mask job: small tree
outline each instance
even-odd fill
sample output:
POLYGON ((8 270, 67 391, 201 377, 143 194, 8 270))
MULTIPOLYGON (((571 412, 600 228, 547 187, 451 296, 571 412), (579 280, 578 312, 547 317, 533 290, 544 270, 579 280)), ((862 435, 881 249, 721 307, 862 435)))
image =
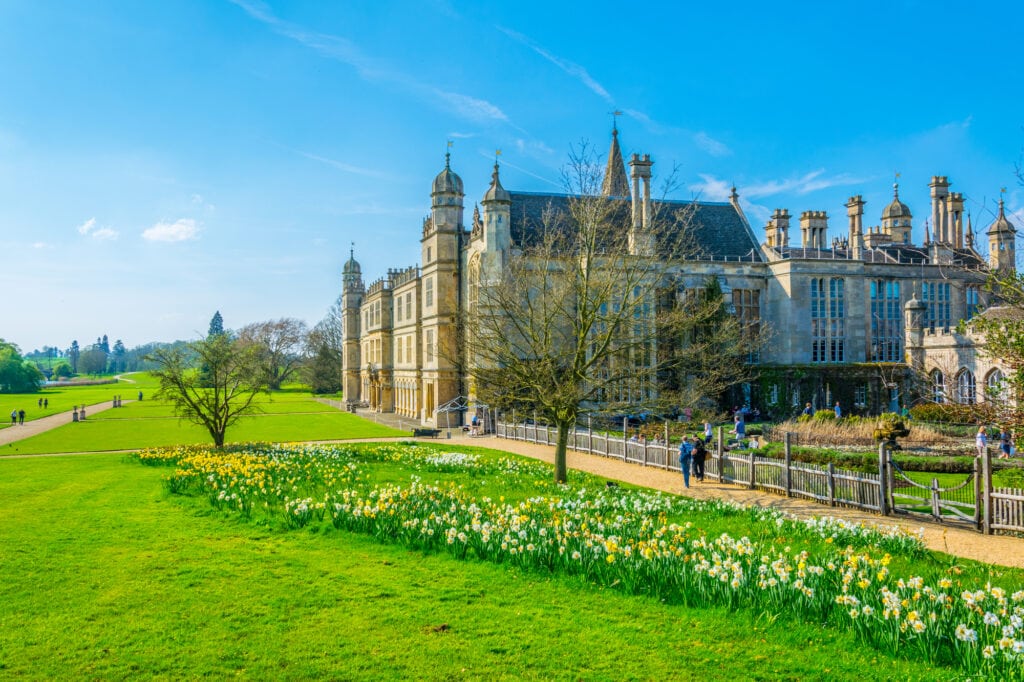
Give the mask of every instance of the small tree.
POLYGON ((184 346, 170 346, 157 349, 146 358, 158 366, 152 372, 158 379, 161 386, 156 396, 171 402, 177 415, 208 430, 217 448, 223 447, 227 429, 244 416, 259 411, 255 401, 257 394, 266 389, 266 378, 256 349, 250 345, 239 343, 225 334, 217 334, 184 346), (199 370, 200 366, 206 369, 205 373, 199 370))
POLYGON ((568 433, 575 427, 580 411, 594 409, 662 410, 714 401, 731 383, 749 377, 745 353, 759 341, 759 333, 752 339, 732 315, 725 315, 721 289, 714 283, 688 293, 679 277, 681 262, 698 252, 690 231, 695 205, 655 204, 651 218, 638 229, 630 229, 628 208, 622 200, 602 195, 602 169, 585 146, 573 152, 564 175, 570 196, 564 210, 548 209, 534 234, 515 243, 499 269, 480 273, 480 282, 470 282, 472 303, 463 321, 468 349, 462 361, 472 376, 479 398, 497 408, 531 407, 556 426, 555 480, 565 482, 568 433))
POLYGON ((238 336, 240 342, 253 348, 260 358, 269 388, 273 390, 280 389, 281 385, 298 370, 302 359, 301 351, 306 338, 306 327, 304 322, 293 318, 280 318, 282 319, 250 324, 240 330, 238 336))
POLYGON ((326 316, 306 336, 305 357, 302 370, 303 381, 310 386, 314 393, 334 393, 342 390, 342 328, 341 301, 340 296, 331 307, 326 316))
POLYGON ((76 373, 78 372, 78 362, 80 355, 80 347, 77 340, 73 340, 68 350, 67 355, 69 361, 73 371, 76 373))
POLYGON ((19 348, 15 345, 0 339, 0 392, 13 393, 25 393, 38 391, 43 376, 36 367, 22 358, 19 348))

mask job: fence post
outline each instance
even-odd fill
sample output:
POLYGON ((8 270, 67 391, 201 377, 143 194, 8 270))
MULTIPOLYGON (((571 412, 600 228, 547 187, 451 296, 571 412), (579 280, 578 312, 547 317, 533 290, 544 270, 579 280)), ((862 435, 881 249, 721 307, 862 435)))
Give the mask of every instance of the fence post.
POLYGON ((937 478, 933 477, 931 484, 931 494, 932 512, 933 516, 937 521, 941 521, 941 511, 939 502, 940 498, 939 485, 937 478))
POLYGON ((879 443, 879 513, 884 516, 890 514, 887 466, 887 452, 885 440, 879 443))
POLYGON ((717 448, 717 455, 719 459, 718 465, 719 472, 718 476, 719 482, 725 482, 725 456, 726 458, 724 447, 724 427, 720 426, 718 428, 716 448, 717 448))
POLYGON ((835 482, 835 467, 834 463, 830 461, 827 468, 828 475, 827 482, 827 488, 829 504, 830 507, 836 507, 835 482))
POLYGON ((646 467, 648 463, 648 444, 645 437, 644 439, 643 448, 643 460, 642 465, 646 467))
POLYGON ((975 456, 973 464, 974 486, 974 521, 977 530, 981 530, 982 491, 981 474, 979 461, 979 457, 975 456))
POLYGON ((749 454, 749 488, 754 489, 756 484, 755 467, 755 453, 752 449, 749 454))
POLYGON ((784 450, 785 472, 785 491, 787 497, 792 497, 791 468, 791 432, 786 431, 784 435, 784 450))
POLYGON ((983 514, 982 527, 983 533, 987 535, 992 534, 992 478, 991 455, 989 450, 986 446, 982 459, 983 514))
POLYGON ((589 454, 594 454, 593 438, 592 421, 592 415, 588 414, 587 441, 587 450, 589 454))

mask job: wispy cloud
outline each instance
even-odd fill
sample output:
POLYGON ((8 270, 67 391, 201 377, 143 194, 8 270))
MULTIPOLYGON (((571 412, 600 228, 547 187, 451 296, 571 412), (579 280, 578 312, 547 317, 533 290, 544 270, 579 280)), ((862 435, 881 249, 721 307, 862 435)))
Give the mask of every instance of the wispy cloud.
POLYGON ((345 172, 368 177, 382 179, 388 176, 384 173, 376 170, 364 168, 345 163, 325 157, 297 150, 293 150, 299 155, 312 160, 320 162, 345 172))
POLYGON ((717 157, 727 156, 732 154, 732 150, 723 143, 710 137, 706 132, 700 131, 692 137, 697 146, 712 156, 717 157))
POLYGON ((118 238, 119 234, 115 229, 107 227, 97 227, 97 222, 94 217, 89 219, 82 224, 78 226, 77 230, 81 235, 86 236, 98 241, 113 240, 118 238))
MULTIPOLYGON (((554 186, 562 190, 566 189, 565 188, 564 184, 553 180, 535 173, 513 163, 511 163, 503 157, 500 163, 501 167, 506 167, 514 169, 524 174, 532 177, 554 186)), ((491 159, 495 158, 491 154, 481 151, 480 154, 486 158, 491 159)))
POLYGON ((172 222, 159 222, 142 232, 142 237, 148 241, 163 242, 177 242, 198 239, 199 226, 194 219, 182 218, 172 222))
POLYGON ((32 248, 37 249, 44 249, 51 248, 51 244, 46 242, 38 241, 31 244, 32 248))
POLYGON ((497 29, 516 41, 528 47, 575 79, 610 104, 614 104, 613 98, 603 86, 581 65, 553 54, 549 51, 536 43, 528 37, 516 31, 499 25, 497 29))
POLYGON ((312 31, 277 17, 266 4, 257 0, 229 0, 254 19, 266 25, 272 30, 313 50, 322 56, 351 66, 361 78, 369 82, 385 82, 399 85, 407 91, 430 100, 472 121, 489 121, 508 122, 508 118, 499 107, 483 99, 460 93, 452 92, 430 85, 423 84, 421 80, 387 67, 375 59, 367 55, 353 42, 343 37, 312 31))
POLYGON ((858 184, 864 182, 864 179, 845 173, 832 176, 827 176, 824 169, 818 169, 799 176, 780 180, 771 180, 743 186, 741 194, 749 198, 765 197, 785 193, 792 193, 800 195, 832 187, 858 184))
POLYGON ((723 201, 727 199, 731 192, 731 183, 707 174, 700 174, 701 182, 689 185, 689 189, 703 199, 710 201, 723 201))

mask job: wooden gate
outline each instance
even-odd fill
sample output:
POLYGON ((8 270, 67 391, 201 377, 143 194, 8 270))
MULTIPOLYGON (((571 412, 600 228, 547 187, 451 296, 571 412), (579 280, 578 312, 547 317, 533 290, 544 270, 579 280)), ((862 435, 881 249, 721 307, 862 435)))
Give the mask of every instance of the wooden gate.
POLYGON ((938 522, 966 522, 978 528, 981 521, 981 509, 977 501, 981 499, 980 480, 975 462, 975 471, 970 474, 959 484, 947 487, 941 487, 937 478, 933 477, 928 485, 914 480, 901 469, 896 461, 890 457, 889 462, 891 477, 890 491, 893 512, 928 516, 938 522))

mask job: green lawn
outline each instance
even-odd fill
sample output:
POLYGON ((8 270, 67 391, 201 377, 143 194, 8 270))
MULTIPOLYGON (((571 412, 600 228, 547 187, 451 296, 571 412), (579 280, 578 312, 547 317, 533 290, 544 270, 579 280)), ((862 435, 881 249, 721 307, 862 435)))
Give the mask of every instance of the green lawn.
MULTIPOLYGON (((146 419, 91 419, 78 423, 70 423, 39 435, 0 447, 0 457, 7 455, 120 450, 178 444, 211 443, 211 437, 204 428, 170 417, 146 419)), ((364 438, 379 438, 409 436, 409 431, 400 431, 365 420, 357 416, 336 410, 328 412, 308 414, 267 414, 243 418, 238 424, 228 429, 228 442, 266 441, 284 442, 364 438)))
POLYGON ((147 373, 132 373, 123 375, 122 380, 116 383, 96 386, 66 386, 45 388, 36 393, 18 394, 0 394, 0 426, 5 427, 10 425, 10 414, 12 410, 25 409, 27 421, 71 410, 76 405, 91 405, 112 400, 114 396, 121 396, 123 400, 136 400, 138 392, 142 390, 144 394, 144 401, 155 392, 157 387, 155 379, 147 373), (40 398, 48 400, 48 407, 43 408, 38 405, 40 398))
POLYGON ((167 469, 141 466, 118 455, 0 460, 0 574, 4 579, 0 610, 0 677, 34 679, 243 677, 249 679, 791 679, 955 679, 955 671, 889 658, 857 642, 851 633, 795 622, 782 614, 766 619, 718 608, 692 609, 596 587, 575 579, 526 572, 506 566, 419 553, 327 527, 287 532, 212 511, 205 500, 168 495, 159 481, 167 469))

